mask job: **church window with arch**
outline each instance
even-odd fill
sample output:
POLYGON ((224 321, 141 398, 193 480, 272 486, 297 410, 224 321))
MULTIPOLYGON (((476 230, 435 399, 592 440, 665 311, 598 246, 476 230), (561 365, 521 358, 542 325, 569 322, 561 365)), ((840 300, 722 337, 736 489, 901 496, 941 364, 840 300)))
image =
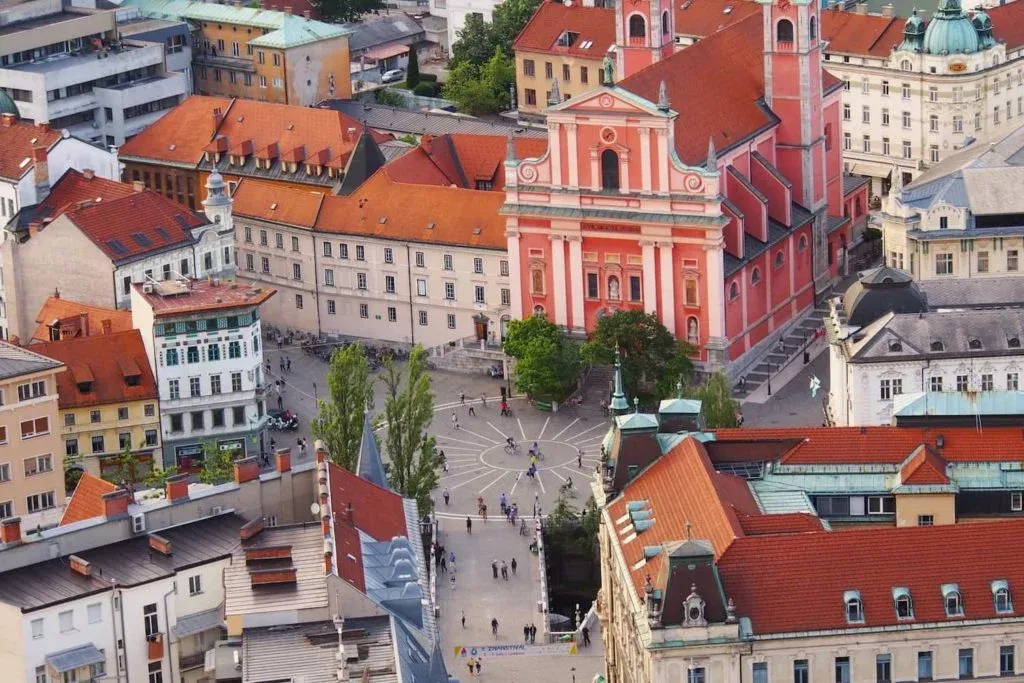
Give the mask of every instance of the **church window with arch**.
POLYGON ((613 149, 605 149, 601 154, 600 160, 601 170, 601 185, 603 190, 617 190, 620 188, 619 165, 619 156, 613 149))
POLYGON ((780 19, 776 26, 776 40, 780 47, 790 48, 794 40, 794 27, 792 22, 788 19, 780 19))
POLYGON ((635 39, 644 39, 646 36, 646 22, 643 16, 639 14, 635 14, 629 17, 629 35, 631 44, 636 44, 635 39))

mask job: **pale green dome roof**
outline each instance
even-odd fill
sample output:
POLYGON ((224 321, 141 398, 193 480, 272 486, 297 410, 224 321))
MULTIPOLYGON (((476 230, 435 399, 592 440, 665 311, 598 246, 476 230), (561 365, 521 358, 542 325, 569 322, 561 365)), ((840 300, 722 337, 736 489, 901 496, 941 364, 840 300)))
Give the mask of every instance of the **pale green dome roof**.
POLYGON ((963 11, 959 0, 942 0, 933 20, 928 23, 923 42, 923 49, 926 53, 939 55, 976 53, 982 48, 982 42, 974 24, 963 11))
POLYGON ((988 14, 980 10, 973 15, 971 21, 979 37, 981 49, 985 49, 991 47, 996 44, 993 34, 993 27, 992 22, 988 14))
POLYGON ((922 51, 924 35, 926 30, 925 22, 917 13, 915 8, 911 17, 907 19, 903 32, 904 38, 902 42, 898 45, 897 49, 916 52, 922 51))
POLYGON ((19 112, 15 103, 11 98, 4 90, 0 89, 0 114, 12 114, 19 117, 19 112))

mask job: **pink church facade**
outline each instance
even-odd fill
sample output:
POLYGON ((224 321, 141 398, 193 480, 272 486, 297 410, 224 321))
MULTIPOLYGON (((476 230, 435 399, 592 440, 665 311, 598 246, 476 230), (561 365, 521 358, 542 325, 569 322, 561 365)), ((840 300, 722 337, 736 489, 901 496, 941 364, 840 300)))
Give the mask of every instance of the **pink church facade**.
POLYGON ((541 158, 506 160, 506 214, 509 258, 513 265, 512 300, 514 318, 540 312, 573 334, 591 332, 600 316, 617 309, 640 309, 654 314, 678 337, 696 345, 704 367, 742 367, 748 353, 814 305, 816 294, 828 287, 836 274, 826 261, 828 243, 839 242, 850 221, 843 219, 842 170, 839 146, 833 143, 840 129, 840 83, 823 83, 816 2, 765 1, 762 12, 679 52, 672 53, 673 15, 669 1, 642 0, 617 4, 617 41, 613 77, 606 84, 547 109, 549 147, 541 158))

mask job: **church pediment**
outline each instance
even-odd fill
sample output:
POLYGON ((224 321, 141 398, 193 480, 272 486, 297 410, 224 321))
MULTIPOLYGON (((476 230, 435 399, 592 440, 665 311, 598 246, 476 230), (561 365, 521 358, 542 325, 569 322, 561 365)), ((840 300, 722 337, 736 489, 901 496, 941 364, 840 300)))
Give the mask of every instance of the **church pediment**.
POLYGON ((614 86, 589 91, 566 101, 548 110, 552 112, 563 111, 578 111, 585 110, 589 112, 599 111, 618 114, 643 114, 665 118, 672 118, 676 113, 671 111, 665 112, 658 109, 656 104, 625 90, 614 86))

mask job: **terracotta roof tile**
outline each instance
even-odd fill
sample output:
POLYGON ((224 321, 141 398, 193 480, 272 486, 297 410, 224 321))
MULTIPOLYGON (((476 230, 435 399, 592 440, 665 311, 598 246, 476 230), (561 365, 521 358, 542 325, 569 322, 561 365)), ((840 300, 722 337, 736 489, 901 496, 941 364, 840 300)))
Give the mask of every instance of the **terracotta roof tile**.
POLYGON ((830 9, 820 13, 822 39, 828 42, 827 52, 878 57, 888 57, 893 47, 903 40, 902 32, 905 21, 897 17, 885 17, 877 15, 863 15, 851 12, 830 9))
POLYGON ((127 331, 90 337, 82 337, 33 345, 32 350, 65 363, 67 371, 57 374, 60 409, 120 403, 158 398, 157 384, 150 366, 140 331, 132 329, 127 331), (76 382, 86 378, 92 383, 88 391, 82 392, 76 382))
POLYGON ((427 243, 448 244, 502 250, 506 249, 505 222, 499 211, 505 199, 503 193, 427 185, 408 184, 393 182, 384 169, 380 170, 360 187, 358 193, 350 196, 326 196, 316 222, 316 230, 341 234, 373 236, 427 243))
POLYGON ((34 167, 32 159, 32 149, 36 146, 43 146, 48 149, 61 139, 61 133, 46 126, 39 126, 19 121, 10 125, 0 122, 0 178, 15 180, 19 179, 27 173, 31 173, 34 167))
POLYGON ((997 40, 1006 44, 1007 50, 1017 49, 1024 45, 1024 5, 1019 5, 1015 3, 1008 3, 993 7, 986 10, 992 22, 994 35, 997 40))
POLYGON ((753 536, 798 533, 822 531, 823 527, 820 519, 813 515, 805 513, 787 513, 783 514, 773 514, 739 515, 739 521, 745 536, 753 536))
POLYGON ((74 169, 69 169, 52 187, 44 201, 40 203, 35 217, 37 221, 47 218, 55 218, 68 210, 76 208, 79 203, 109 201, 128 196, 135 192, 133 185, 99 177, 88 178, 82 173, 74 169))
POLYGON ((131 311, 112 309, 84 304, 67 299, 51 296, 45 302, 36 318, 37 326, 33 334, 33 340, 44 342, 50 341, 50 326, 55 321, 65 322, 61 327, 66 330, 71 330, 74 336, 95 336, 104 333, 104 322, 110 322, 109 332, 115 333, 133 329, 131 311), (85 335, 81 335, 81 322, 83 313, 86 317, 87 329, 85 335))
POLYGON ((233 201, 232 210, 234 215, 273 221, 289 225, 308 228, 315 224, 323 199, 323 193, 284 186, 275 183, 251 179, 243 179, 238 185, 232 197, 233 201))
POLYGON ((908 458, 901 469, 901 483, 905 485, 941 485, 948 484, 949 480, 946 474, 946 461, 928 446, 920 446, 913 455, 908 458))
POLYGON ((216 127, 212 112, 214 108, 227 109, 233 101, 225 98, 193 95, 184 100, 177 106, 119 148, 119 157, 134 157, 189 164, 196 164, 202 156, 202 150, 214 137, 216 127))
POLYGON ((1024 431, 1015 427, 987 427, 982 439, 973 427, 927 428, 882 426, 867 427, 832 427, 752 428, 722 429, 714 431, 717 441, 775 440, 780 441, 799 439, 799 443, 780 459, 786 465, 843 464, 901 464, 922 444, 930 444, 947 462, 1024 462, 1024 431), (940 434, 943 442, 941 449, 936 446, 940 434))
POLYGON ((180 245, 192 244, 193 238, 190 229, 205 225, 208 221, 172 200, 150 191, 142 191, 117 199, 96 203, 65 212, 65 216, 69 219, 114 262, 119 262, 180 245))
POLYGON ((63 526, 105 515, 105 507, 101 496, 117 489, 114 484, 88 473, 84 473, 78 483, 64 511, 59 525, 63 526))
POLYGON ((676 34, 701 38, 708 36, 753 14, 760 14, 762 10, 759 4, 746 0, 685 0, 676 6, 675 17, 676 34))
POLYGON ((142 283, 134 283, 133 287, 152 308, 154 317, 159 318, 203 311, 222 310, 260 305, 276 294, 277 290, 265 287, 253 287, 237 283, 223 283, 215 284, 209 280, 189 279, 187 289, 183 285, 183 281, 162 281, 156 284, 156 290, 152 293, 144 293, 142 283), (166 296, 161 294, 162 288, 169 292, 166 296))
MULTIPOLYGON (((504 191, 504 173, 503 162, 507 153, 508 137, 493 135, 459 134, 447 134, 435 137, 425 135, 419 147, 391 162, 385 167, 389 177, 397 182, 436 185, 454 185, 475 190, 477 181, 492 182, 494 191, 504 191)), ((517 158, 540 157, 547 150, 547 140, 540 138, 516 138, 515 142, 517 158)))
POLYGON ((542 3, 515 40, 513 46, 515 51, 534 51, 574 55, 601 60, 615 39, 615 10, 583 6, 579 1, 567 4, 553 0, 547 0, 542 3), (556 41, 566 30, 580 34, 571 46, 565 47, 556 45, 556 41))
MULTIPOLYGON (((999 619, 994 607, 992 581, 1006 580, 1013 596, 1024 590, 1024 553, 1018 540, 1024 532, 1024 520, 1014 519, 971 524, 871 529, 738 538, 718 560, 718 566, 726 596, 734 600, 738 617, 750 617, 754 634, 761 634, 851 628, 845 617, 843 597, 846 590, 859 590, 864 608, 865 623, 856 627, 892 627, 904 622, 896 617, 892 588, 907 587, 913 600, 914 623, 956 623, 963 619, 946 617, 941 589, 942 584, 958 583, 966 619, 999 619)), ((1019 610, 1006 618, 1019 618, 1019 610)))
POLYGON ((718 32, 623 80, 619 86, 652 102, 657 102, 660 83, 665 80, 672 108, 680 113, 675 122, 675 144, 678 155, 687 164, 700 164, 706 159, 709 137, 719 151, 731 148, 754 133, 776 123, 776 118, 760 104, 764 94, 762 19, 759 11, 734 24, 727 30, 718 32), (693 83, 700 83, 702 87, 694 88, 693 83))

